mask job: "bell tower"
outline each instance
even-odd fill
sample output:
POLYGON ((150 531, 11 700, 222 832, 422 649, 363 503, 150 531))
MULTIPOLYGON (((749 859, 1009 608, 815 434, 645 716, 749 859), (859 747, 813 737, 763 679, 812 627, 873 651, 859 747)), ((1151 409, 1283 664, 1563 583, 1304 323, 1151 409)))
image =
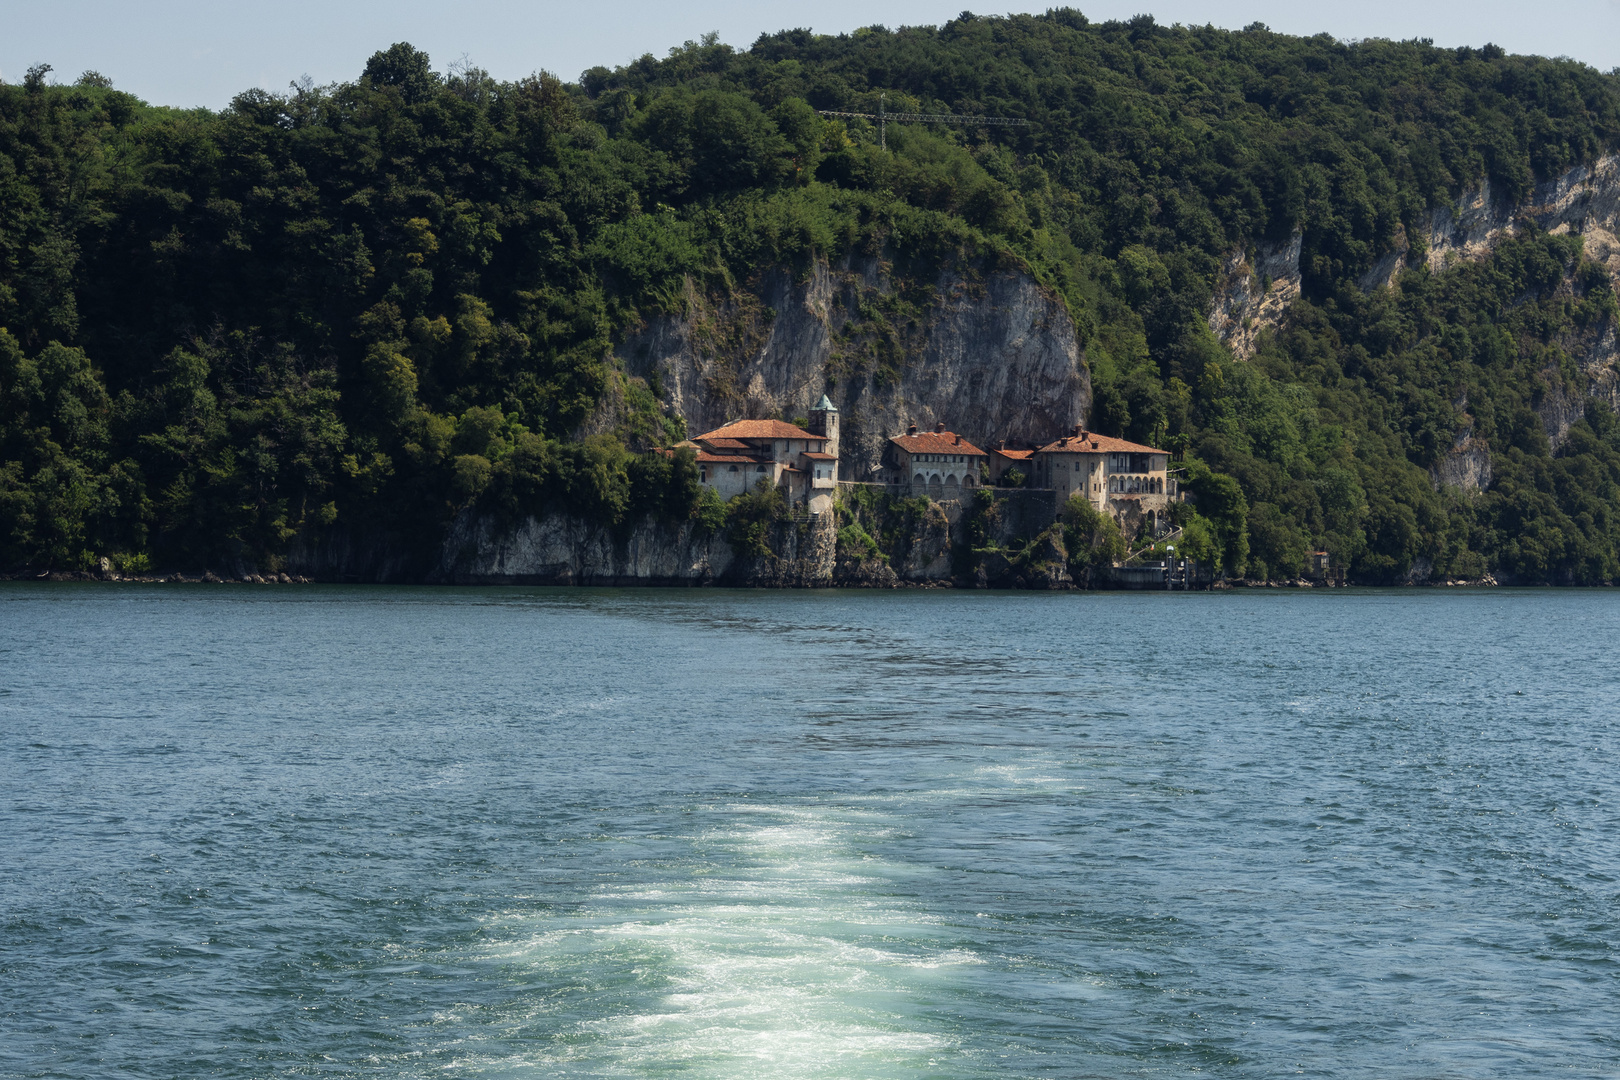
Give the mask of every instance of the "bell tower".
POLYGON ((812 409, 810 415, 810 429, 813 433, 826 439, 825 452, 836 458, 839 454, 839 410, 833 405, 828 396, 824 393, 812 409))

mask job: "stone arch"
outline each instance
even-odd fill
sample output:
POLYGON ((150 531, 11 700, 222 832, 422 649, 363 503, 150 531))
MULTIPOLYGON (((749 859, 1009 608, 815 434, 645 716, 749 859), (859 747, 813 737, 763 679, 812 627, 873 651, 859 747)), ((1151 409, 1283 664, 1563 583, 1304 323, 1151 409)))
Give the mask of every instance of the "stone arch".
POLYGON ((944 491, 944 485, 941 477, 938 473, 934 473, 929 478, 929 495, 937 499, 943 497, 944 491))
POLYGON ((913 476, 912 485, 914 489, 920 490, 926 488, 926 480, 923 474, 920 472, 913 476))

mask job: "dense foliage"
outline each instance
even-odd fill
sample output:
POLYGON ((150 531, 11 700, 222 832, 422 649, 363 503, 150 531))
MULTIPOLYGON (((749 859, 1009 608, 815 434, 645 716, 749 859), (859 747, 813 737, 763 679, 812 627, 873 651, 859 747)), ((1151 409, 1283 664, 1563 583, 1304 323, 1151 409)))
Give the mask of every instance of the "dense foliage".
POLYGON ((1422 557, 1447 573, 1511 572, 1526 580, 1603 581, 1620 573, 1620 423, 1594 403, 1554 454, 1536 410, 1547 393, 1580 395, 1569 349, 1614 321, 1612 287, 1568 239, 1528 234, 1482 263, 1437 276, 1409 270, 1394 289, 1364 296, 1354 281, 1425 214, 1485 175, 1509 196, 1613 146, 1620 133, 1620 84, 1577 63, 1399 43, 1157 26, 1149 17, 1100 25, 1065 11, 831 37, 786 31, 739 52, 710 38, 566 85, 546 74, 507 84, 471 67, 440 75, 408 44, 376 53, 353 84, 243 94, 221 113, 149 107, 90 72, 73 86, 54 85, 43 66, 0 95, 0 567, 67 567, 101 554, 171 566, 240 559, 273 568, 296 536, 334 527, 383 529, 431 543, 455 511, 473 504, 510 516, 556 505, 618 527, 643 517, 721 519, 700 497, 690 461, 643 452, 682 434, 645 385, 624 379, 608 359, 615 335, 648 313, 683 305, 689 284, 718 295, 746 288, 763 268, 859 249, 885 255, 902 276, 1019 265, 1063 297, 1083 335, 1096 389, 1095 428, 1182 449, 1197 507, 1182 523, 1231 573, 1286 574, 1324 545, 1360 580, 1394 580, 1422 557), (1249 363, 1235 363, 1204 322, 1223 256, 1300 231, 1305 302, 1249 363), (1027 117, 1030 128, 889 127, 884 151, 871 124, 820 118, 817 108, 875 111, 882 93, 887 108, 1027 117), (1490 444, 1496 482, 1479 497, 1436 492, 1428 471, 1467 427, 1490 444))

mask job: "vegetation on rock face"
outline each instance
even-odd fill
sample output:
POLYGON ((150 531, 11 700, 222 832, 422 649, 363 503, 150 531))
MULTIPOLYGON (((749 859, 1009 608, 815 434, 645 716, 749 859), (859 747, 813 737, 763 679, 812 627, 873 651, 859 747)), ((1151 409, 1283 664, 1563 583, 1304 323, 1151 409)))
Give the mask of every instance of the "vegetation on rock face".
POLYGON ((1112 566, 1126 554, 1126 544, 1117 523, 1113 517, 1095 509, 1086 497, 1077 495, 1071 498, 1064 506, 1061 517, 1065 546, 1070 563, 1077 573, 1112 566))
MULTIPOLYGON (((691 460, 646 454, 682 434, 649 389, 613 368, 611 342, 653 312, 683 310, 692 289, 718 297, 746 290, 764 269, 855 251, 882 256, 904 282, 928 283, 945 263, 967 272, 1020 266, 1065 300, 1087 349, 1098 430, 1185 451, 1190 531, 1230 573, 1289 575, 1312 548, 1325 547, 1360 581, 1396 580, 1425 558, 1439 573, 1585 582, 1620 576, 1620 421, 1585 394, 1571 356, 1615 326, 1613 287, 1568 238, 1525 234, 1482 262, 1437 275, 1407 269, 1394 288, 1364 295, 1356 279, 1471 182, 1487 176, 1509 198, 1613 146, 1620 133, 1620 82, 1574 63, 1428 45, 1157 26, 1149 17, 1099 24, 1063 11, 830 37, 791 30, 738 51, 709 39, 567 84, 544 74, 509 84, 470 67, 442 76, 408 44, 378 52, 353 84, 243 94, 221 113, 154 108, 91 76, 61 87, 40 67, 0 94, 0 566, 65 568, 97 555, 188 567, 235 559, 272 567, 299 535, 348 526, 433 540, 464 507, 515 516, 557 508, 617 526, 645 515, 723 525, 700 495, 691 460), (1213 339, 1205 320, 1224 256, 1299 232, 1304 299, 1246 363, 1213 339), (888 127, 886 152, 869 123, 819 118, 816 108, 874 111, 883 92, 888 109, 1024 116, 1031 128, 888 127), (1464 433, 1488 443, 1495 482, 1480 496, 1436 491, 1429 473, 1464 433), (1555 453, 1539 416, 1549 398, 1570 401, 1577 418, 1555 453)), ((879 312, 845 352, 876 370, 900 362, 879 312)))
POLYGON ((756 483, 753 490, 733 497, 725 506, 726 539, 739 554, 747 556, 768 556, 773 553, 769 543, 771 527, 787 518, 787 509, 783 493, 768 480, 763 478, 756 483))

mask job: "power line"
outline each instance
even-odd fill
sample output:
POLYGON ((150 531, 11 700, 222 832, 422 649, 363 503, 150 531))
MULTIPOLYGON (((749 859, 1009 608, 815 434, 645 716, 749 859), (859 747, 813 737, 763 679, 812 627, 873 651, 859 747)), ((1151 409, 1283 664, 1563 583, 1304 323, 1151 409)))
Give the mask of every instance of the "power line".
POLYGON ((819 115, 835 117, 868 119, 877 121, 880 128, 880 147, 886 150, 886 126, 887 122, 908 123, 934 123, 995 126, 1032 126, 1030 121, 1020 118, 992 116, 967 116, 948 114, 902 113, 888 113, 884 106, 886 95, 880 95, 880 105, 878 113, 870 113, 830 110, 816 110, 819 115))

